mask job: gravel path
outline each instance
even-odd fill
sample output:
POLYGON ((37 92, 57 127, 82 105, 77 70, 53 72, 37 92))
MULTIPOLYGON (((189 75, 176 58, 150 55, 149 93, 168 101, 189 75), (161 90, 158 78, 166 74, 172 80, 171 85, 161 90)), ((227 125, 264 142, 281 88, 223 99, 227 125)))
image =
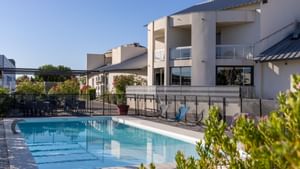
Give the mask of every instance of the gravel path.
POLYGON ((0 168, 3 169, 9 169, 9 164, 8 157, 7 146, 5 138, 5 131, 4 127, 3 122, 4 121, 0 120, 0 168))

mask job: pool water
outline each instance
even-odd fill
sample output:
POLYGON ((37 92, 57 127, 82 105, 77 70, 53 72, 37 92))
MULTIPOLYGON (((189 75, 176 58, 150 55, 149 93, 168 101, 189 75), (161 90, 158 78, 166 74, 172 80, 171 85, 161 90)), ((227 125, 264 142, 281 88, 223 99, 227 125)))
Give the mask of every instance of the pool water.
POLYGON ((181 150, 187 155, 191 155, 196 156, 195 145, 178 140, 162 135, 136 128, 113 121, 110 117, 99 117, 95 118, 78 118, 44 119, 28 119, 17 124, 30 150, 35 161, 40 169, 90 169, 106 167, 127 166, 138 165, 142 163, 147 164, 153 162, 157 164, 162 163, 170 163, 175 162, 176 151, 181 150))

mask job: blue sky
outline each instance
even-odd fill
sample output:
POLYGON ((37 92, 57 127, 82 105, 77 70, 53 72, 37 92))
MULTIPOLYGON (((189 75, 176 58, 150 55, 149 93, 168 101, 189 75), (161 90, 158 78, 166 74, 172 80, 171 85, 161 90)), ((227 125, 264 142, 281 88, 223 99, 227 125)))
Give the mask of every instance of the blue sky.
POLYGON ((145 30, 144 25, 156 19, 201 2, 203 0, 0 0, 0 54, 4 54, 9 58, 14 58, 17 63, 17 67, 37 67, 44 64, 65 65, 77 69, 85 69, 86 61, 86 53, 102 53, 109 49, 119 45, 134 42, 139 42, 143 45, 146 45, 147 39, 146 28, 145 30))

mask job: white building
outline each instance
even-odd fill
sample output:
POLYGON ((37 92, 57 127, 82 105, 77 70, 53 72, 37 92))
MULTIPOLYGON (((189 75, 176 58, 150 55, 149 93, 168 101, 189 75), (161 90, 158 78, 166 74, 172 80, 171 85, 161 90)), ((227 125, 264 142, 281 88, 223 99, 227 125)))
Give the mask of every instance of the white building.
POLYGON ((0 78, 0 86, 9 89, 10 91, 14 91, 16 87, 16 77, 15 73, 8 73, 4 71, 3 70, 3 69, 8 68, 15 68, 15 61, 12 59, 7 59, 4 55, 0 55, 0 66, 2 70, 0 78))
POLYGON ((144 79, 146 82, 147 76, 147 49, 137 43, 124 45, 114 48, 103 54, 87 54, 87 70, 92 70, 97 72, 88 75, 88 85, 96 89, 97 95, 101 95, 104 92, 113 92, 114 87, 113 85, 114 77, 120 75, 133 75, 137 78, 144 79))
POLYGON ((290 76, 296 73, 300 73, 300 41, 296 34, 292 40, 290 34, 299 33, 297 26, 297 20, 300 20, 300 0, 215 0, 199 4, 151 22, 147 25, 148 35, 148 85, 181 86, 244 86, 252 89, 257 97, 268 98, 275 98, 279 91, 284 91, 290 88, 290 76))

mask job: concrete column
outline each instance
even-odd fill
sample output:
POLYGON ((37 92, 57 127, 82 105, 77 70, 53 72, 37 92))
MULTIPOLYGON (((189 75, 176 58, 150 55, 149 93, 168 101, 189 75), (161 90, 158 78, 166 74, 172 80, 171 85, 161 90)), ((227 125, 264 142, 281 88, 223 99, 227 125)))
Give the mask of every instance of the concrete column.
POLYGON ((155 44, 154 35, 154 22, 152 22, 147 26, 148 42, 148 60, 147 67, 148 65, 147 72, 147 82, 148 86, 152 86, 154 82, 154 42, 155 44))
POLYGON ((170 35, 171 33, 169 29, 170 29, 169 19, 168 15, 166 18, 165 16, 165 33, 164 31, 165 35, 165 63, 164 82, 166 86, 170 84, 169 82, 170 80, 170 74, 169 59, 170 43, 170 39, 171 41, 170 35))
POLYGON ((204 12, 202 13, 193 13, 192 16, 192 86, 216 86, 216 12, 204 12))

